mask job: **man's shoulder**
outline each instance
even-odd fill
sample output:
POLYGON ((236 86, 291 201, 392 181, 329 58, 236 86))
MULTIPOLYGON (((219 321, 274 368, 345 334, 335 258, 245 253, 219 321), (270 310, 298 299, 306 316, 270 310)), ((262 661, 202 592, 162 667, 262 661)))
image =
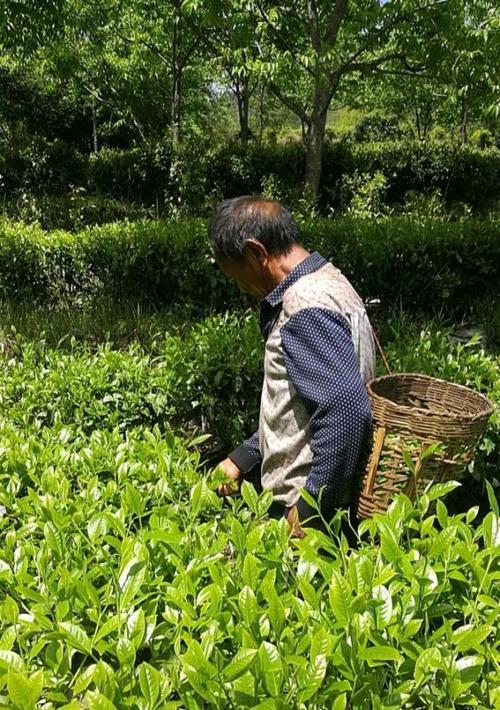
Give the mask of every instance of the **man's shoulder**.
POLYGON ((319 308, 336 311, 346 314, 363 307, 362 301, 346 277, 335 267, 330 262, 314 272, 303 276, 287 289, 283 298, 283 311, 286 318, 290 318, 299 311, 305 308, 319 308))

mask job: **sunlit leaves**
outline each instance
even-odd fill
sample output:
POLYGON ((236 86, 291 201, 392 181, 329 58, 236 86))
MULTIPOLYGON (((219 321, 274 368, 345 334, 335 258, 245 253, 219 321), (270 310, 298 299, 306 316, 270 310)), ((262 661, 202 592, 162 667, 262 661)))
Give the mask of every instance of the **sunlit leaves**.
MULTIPOLYGON (((430 487, 415 504, 404 496, 394 501, 386 515, 378 515, 365 525, 358 549, 339 548, 335 537, 312 531, 302 540, 290 541, 286 522, 266 519, 269 497, 247 484, 242 496, 224 504, 216 494, 217 477, 199 469, 199 454, 169 430, 138 428, 128 431, 102 428, 88 434, 77 424, 16 424, 0 419, 0 488, 5 512, 0 519, 3 539, 0 579, 0 682, 5 700, 15 709, 59 702, 74 710, 81 706, 106 710, 132 705, 150 710, 190 707, 274 707, 286 700, 287 706, 346 708, 373 704, 369 692, 380 699, 381 707, 401 707, 415 697, 423 705, 492 707, 490 689, 496 682, 498 648, 498 519, 494 506, 455 516, 443 497, 453 486, 430 487)), ((50 367, 43 344, 35 351, 24 350, 24 373, 36 358, 50 367)), ((58 377, 74 380, 76 354, 67 367, 59 367, 58 377)), ((93 406, 100 405, 99 394, 93 394, 93 406)))

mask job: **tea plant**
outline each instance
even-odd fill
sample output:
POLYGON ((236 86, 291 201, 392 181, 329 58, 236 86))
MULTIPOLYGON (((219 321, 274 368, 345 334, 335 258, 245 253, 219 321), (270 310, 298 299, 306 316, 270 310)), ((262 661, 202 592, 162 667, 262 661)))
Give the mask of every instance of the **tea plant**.
POLYGON ((360 548, 349 552, 344 538, 337 539, 338 519, 333 520, 331 537, 315 531, 291 546, 285 521, 265 520, 270 494, 259 496, 245 483, 242 497, 225 507, 214 492, 219 477, 199 478, 199 455, 166 430, 96 431, 87 436, 77 427, 57 426, 21 430, 2 419, 0 461, 0 529, 4 542, 0 556, 0 698, 11 708, 196 708, 215 707, 336 708, 495 707, 499 699, 499 579, 500 529, 497 503, 475 531, 470 525, 477 511, 450 517, 440 498, 454 483, 434 487, 421 497, 417 509, 402 495, 385 515, 362 524, 360 548))
MULTIPOLYGON (((497 708, 500 702, 499 586, 500 518, 492 487, 485 508, 453 515, 440 498, 458 484, 434 485, 414 505, 402 494, 387 512, 361 524, 359 547, 350 550, 335 517, 328 535, 311 530, 303 540, 290 541, 286 522, 266 519, 271 499, 244 483, 241 497, 223 502, 215 493, 222 475, 201 465, 207 430, 226 442, 235 441, 255 416, 260 379, 260 339, 254 316, 217 316, 141 345, 137 342, 123 348, 67 341, 56 347, 6 331, 0 341, 0 540, 0 705, 13 709, 155 710, 181 708, 340 709, 497 708)), ((409 326, 402 338, 396 329, 387 353, 395 369, 418 369, 474 385, 498 401, 498 360, 473 345, 450 344, 448 331, 433 329, 423 338, 409 326)), ((484 454, 491 463, 498 454, 498 422, 494 420, 484 454)))

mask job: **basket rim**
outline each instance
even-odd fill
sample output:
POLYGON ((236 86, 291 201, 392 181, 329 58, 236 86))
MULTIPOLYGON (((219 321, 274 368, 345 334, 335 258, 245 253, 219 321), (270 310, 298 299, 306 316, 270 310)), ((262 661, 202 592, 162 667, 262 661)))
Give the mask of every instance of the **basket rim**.
POLYGON ((369 392, 371 397, 382 402, 388 402, 395 407, 403 411, 408 412, 418 411, 427 416, 444 416, 448 418, 454 418, 462 420, 473 420, 487 415, 490 416, 495 410, 493 403, 484 394, 464 385, 452 382, 421 373, 409 372, 403 372, 372 378, 366 383, 366 387, 369 392), (485 409, 475 413, 459 413, 449 412, 439 415, 426 409, 398 403, 373 391, 372 385, 377 382, 399 379, 410 378, 422 380, 432 381, 473 395, 485 404, 485 409))

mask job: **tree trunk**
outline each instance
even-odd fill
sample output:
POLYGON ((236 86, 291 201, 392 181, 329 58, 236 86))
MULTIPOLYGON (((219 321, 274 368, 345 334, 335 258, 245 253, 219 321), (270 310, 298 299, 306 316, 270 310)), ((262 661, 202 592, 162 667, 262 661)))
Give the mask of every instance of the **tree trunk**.
POLYGON ((323 148, 328 107, 330 102, 329 92, 325 89, 317 88, 314 97, 313 110, 308 134, 306 152, 306 165, 305 184, 306 192, 311 200, 316 201, 318 196, 321 176, 323 148))
POLYGON ((241 82, 237 77, 235 84, 235 91, 237 100, 240 129, 240 140, 242 144, 246 146, 248 144, 249 134, 249 101, 248 78, 244 77, 244 78, 241 82))
POLYGON ((465 102, 462 102, 462 112, 460 132, 461 136, 461 142, 464 146, 468 141, 468 115, 467 108, 465 102))
POLYGON ((93 149, 94 153, 97 153, 99 149, 98 143, 97 126, 96 110, 95 105, 95 101, 92 104, 92 129, 93 145, 93 149))
POLYGON ((416 125, 417 131, 417 136, 419 141, 423 140, 422 139, 421 131, 420 118, 420 112, 418 107, 416 107, 415 110, 416 125))
POLYGON ((181 129, 181 92, 182 68, 177 62, 174 68, 172 95, 172 107, 171 111, 172 115, 172 138, 173 146, 175 147, 179 144, 181 129))
POLYGON ((181 91, 182 69, 182 64, 179 57, 179 28, 180 18, 178 13, 174 19, 172 41, 172 98, 171 111, 172 133, 172 142, 175 148, 178 144, 180 139, 181 121, 181 91))
POLYGON ((259 149, 262 145, 264 128, 264 113, 265 85, 266 84, 262 83, 260 88, 259 103, 259 126, 258 143, 259 149))

